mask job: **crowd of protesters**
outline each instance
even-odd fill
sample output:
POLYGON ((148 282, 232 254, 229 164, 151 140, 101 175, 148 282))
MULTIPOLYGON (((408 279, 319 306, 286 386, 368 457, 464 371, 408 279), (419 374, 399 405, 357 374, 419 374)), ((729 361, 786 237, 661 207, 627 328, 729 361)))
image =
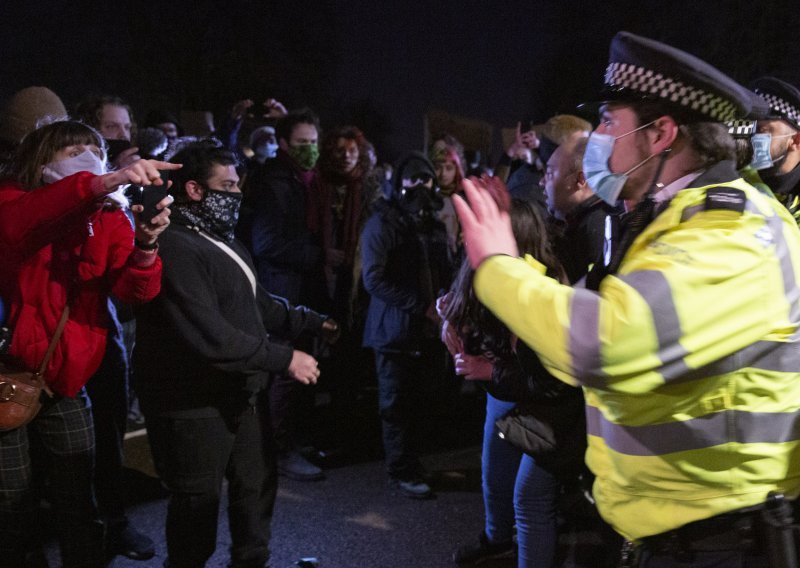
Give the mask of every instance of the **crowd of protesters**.
MULTIPOLYGON (((388 488, 399 497, 428 500, 436 491, 436 479, 422 465, 423 435, 444 416, 461 377, 482 386, 486 398, 481 467, 486 526, 478 538, 455 549, 453 561, 470 566, 495 557, 516 556, 520 567, 553 567, 562 520, 579 510, 600 540, 593 566, 615 566, 624 547, 644 551, 637 562, 662 556, 661 540, 637 534, 589 497, 595 475, 625 485, 608 462, 584 460, 606 435, 586 420, 594 408, 609 420, 631 392, 584 377, 577 363, 561 364, 559 349, 529 329, 538 325, 505 312, 477 276, 502 274, 505 287, 531 266, 555 297, 582 289, 602 297, 629 247, 637 251, 630 227, 672 182, 669 158, 685 156, 680 135, 697 147, 712 137, 682 125, 706 124, 671 99, 664 108, 635 107, 640 122, 601 148, 601 136, 584 117, 559 114, 525 133, 518 125, 514 139, 497 164, 466 164, 464 146, 449 133, 438 134, 424 151, 408 150, 386 175, 366 134, 353 124, 324 129, 311 109, 289 110, 278 100, 239 101, 205 133, 187 133, 173 113, 154 108, 139 122, 120 96, 87 97, 70 113, 56 94, 41 86, 16 92, 0 113, 0 295, 4 308, 3 358, 37 368, 63 315, 67 324, 44 374, 47 385, 43 408, 29 424, 0 434, 0 566, 47 566, 34 526, 44 497, 51 506, 64 567, 103 566, 116 554, 143 561, 155 556, 154 542, 126 517, 123 480, 123 438, 131 422, 146 427, 157 473, 169 494, 166 528, 168 567, 202 567, 216 550, 218 509, 227 483, 231 537, 230 567, 264 567, 269 562, 269 534, 279 475, 305 481, 324 480, 325 472, 308 449, 317 380, 325 383, 344 445, 355 425, 348 422, 365 375, 376 383, 388 488), (662 148, 660 162, 633 148, 638 161, 612 175, 614 142, 676 116, 676 145, 662 148), (630 196, 628 177, 659 164, 651 173, 656 197, 630 196), (500 253, 528 259, 524 269, 493 258, 500 253)), ((740 125, 722 126, 741 139, 739 166, 774 208, 796 210, 800 166, 800 91, 769 77, 755 84, 765 103, 779 111, 755 116, 745 136, 740 125)), ((570 337, 569 355, 576 360, 586 348, 586 325, 570 337)), ((675 192, 714 168, 723 153, 712 149, 700 171, 675 192)), ((555 305, 553 320, 565 325, 581 308, 555 305)), ((623 363, 600 374, 629 379, 640 371, 623 363)), ((613 115, 633 99, 607 107, 600 129, 613 131, 613 115)), ((684 58, 658 46, 654 51, 683 73, 684 58)), ((689 76, 711 90, 730 79, 689 76)), ((506 304, 540 301, 516 289, 506 304)), ((800 247, 791 233, 785 258, 800 247)), ((651 316, 658 333, 667 335, 657 313, 651 316)), ((789 485, 775 482, 774 487, 795 498, 789 485)), ((669 198, 645 212, 664 211, 669 198)), ((709 518, 740 508, 714 509, 709 518)), ((718 207, 712 196, 705 200, 706 210, 718 207)), ((623 322, 601 332, 614 335, 623 322)))

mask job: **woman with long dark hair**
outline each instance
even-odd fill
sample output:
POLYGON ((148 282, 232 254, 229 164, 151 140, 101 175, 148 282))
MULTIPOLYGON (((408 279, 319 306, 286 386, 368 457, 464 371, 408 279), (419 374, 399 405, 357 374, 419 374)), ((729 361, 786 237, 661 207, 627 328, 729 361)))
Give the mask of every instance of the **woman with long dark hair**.
MULTIPOLYGON (((515 410, 522 411, 526 402, 542 397, 580 396, 579 390, 564 385, 548 374, 540 364, 528 365, 529 357, 520 358, 516 340, 510 331, 477 300, 472 288, 474 272, 465 260, 441 308, 444 321, 443 338, 455 361, 456 373, 470 380, 479 380, 486 386, 487 396, 482 458, 483 494, 486 514, 485 527, 477 543, 465 545, 456 551, 453 559, 460 564, 470 564, 483 559, 512 553, 513 528, 516 523, 519 567, 550 567, 554 561, 556 546, 556 497, 561 483, 554 468, 543 468, 536 459, 499 437, 495 422, 515 410)), ((488 181, 503 207, 510 212, 513 230, 521 255, 530 254, 547 267, 549 275, 566 283, 566 276, 551 248, 543 218, 536 205, 524 200, 510 200, 504 185, 496 177, 488 181)))

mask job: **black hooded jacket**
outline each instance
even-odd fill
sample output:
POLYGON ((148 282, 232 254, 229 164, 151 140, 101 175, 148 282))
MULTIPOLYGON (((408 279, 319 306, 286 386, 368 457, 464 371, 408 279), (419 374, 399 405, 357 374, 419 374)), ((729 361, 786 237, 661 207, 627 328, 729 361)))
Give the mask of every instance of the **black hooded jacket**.
POLYGON ((435 179, 434 167, 423 154, 414 152, 408 155, 398 163, 393 184, 393 192, 390 199, 378 203, 366 224, 361 237, 362 273, 365 289, 371 295, 364 335, 364 345, 375 349, 413 352, 419 350, 422 339, 436 336, 436 329, 426 317, 426 312, 438 296, 448 288, 452 279, 454 264, 448 250, 446 230, 433 211, 412 211, 403 203, 402 180, 410 175, 428 173, 435 179))

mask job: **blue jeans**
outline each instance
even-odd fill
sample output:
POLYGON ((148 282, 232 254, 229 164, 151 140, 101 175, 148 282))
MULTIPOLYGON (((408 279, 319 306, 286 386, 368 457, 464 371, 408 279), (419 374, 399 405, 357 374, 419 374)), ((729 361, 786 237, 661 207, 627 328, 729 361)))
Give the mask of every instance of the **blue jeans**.
POLYGON ((500 400, 487 393, 486 398, 486 416, 484 428, 482 451, 482 485, 485 510, 485 533, 489 541, 497 543, 511 540, 513 535, 514 517, 514 487, 522 455, 522 451, 499 437, 495 422, 510 412, 517 404, 500 400))
POLYGON ((518 542, 518 568, 542 567, 549 568, 553 563, 557 541, 556 501, 558 490, 558 483, 552 474, 537 466, 533 458, 526 454, 522 458, 516 480, 514 495, 518 542))
POLYGON ((484 428, 482 463, 483 493, 486 515, 485 533, 491 542, 505 542, 512 538, 514 521, 516 521, 519 551, 517 564, 520 568, 552 566, 557 540, 556 501, 558 486, 556 479, 548 472, 536 466, 534 459, 498 436, 495 421, 514 409, 515 403, 501 401, 487 394, 486 417, 484 428))

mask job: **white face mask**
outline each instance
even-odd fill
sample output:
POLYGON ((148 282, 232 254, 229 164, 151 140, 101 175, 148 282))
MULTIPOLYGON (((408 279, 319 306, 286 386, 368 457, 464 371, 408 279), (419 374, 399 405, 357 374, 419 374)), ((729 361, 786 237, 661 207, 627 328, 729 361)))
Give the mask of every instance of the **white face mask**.
POLYGON ((76 173, 85 171, 98 175, 103 175, 106 171, 106 162, 89 150, 87 150, 77 156, 58 161, 51 162, 45 165, 42 172, 42 179, 45 184, 53 183, 76 173))

